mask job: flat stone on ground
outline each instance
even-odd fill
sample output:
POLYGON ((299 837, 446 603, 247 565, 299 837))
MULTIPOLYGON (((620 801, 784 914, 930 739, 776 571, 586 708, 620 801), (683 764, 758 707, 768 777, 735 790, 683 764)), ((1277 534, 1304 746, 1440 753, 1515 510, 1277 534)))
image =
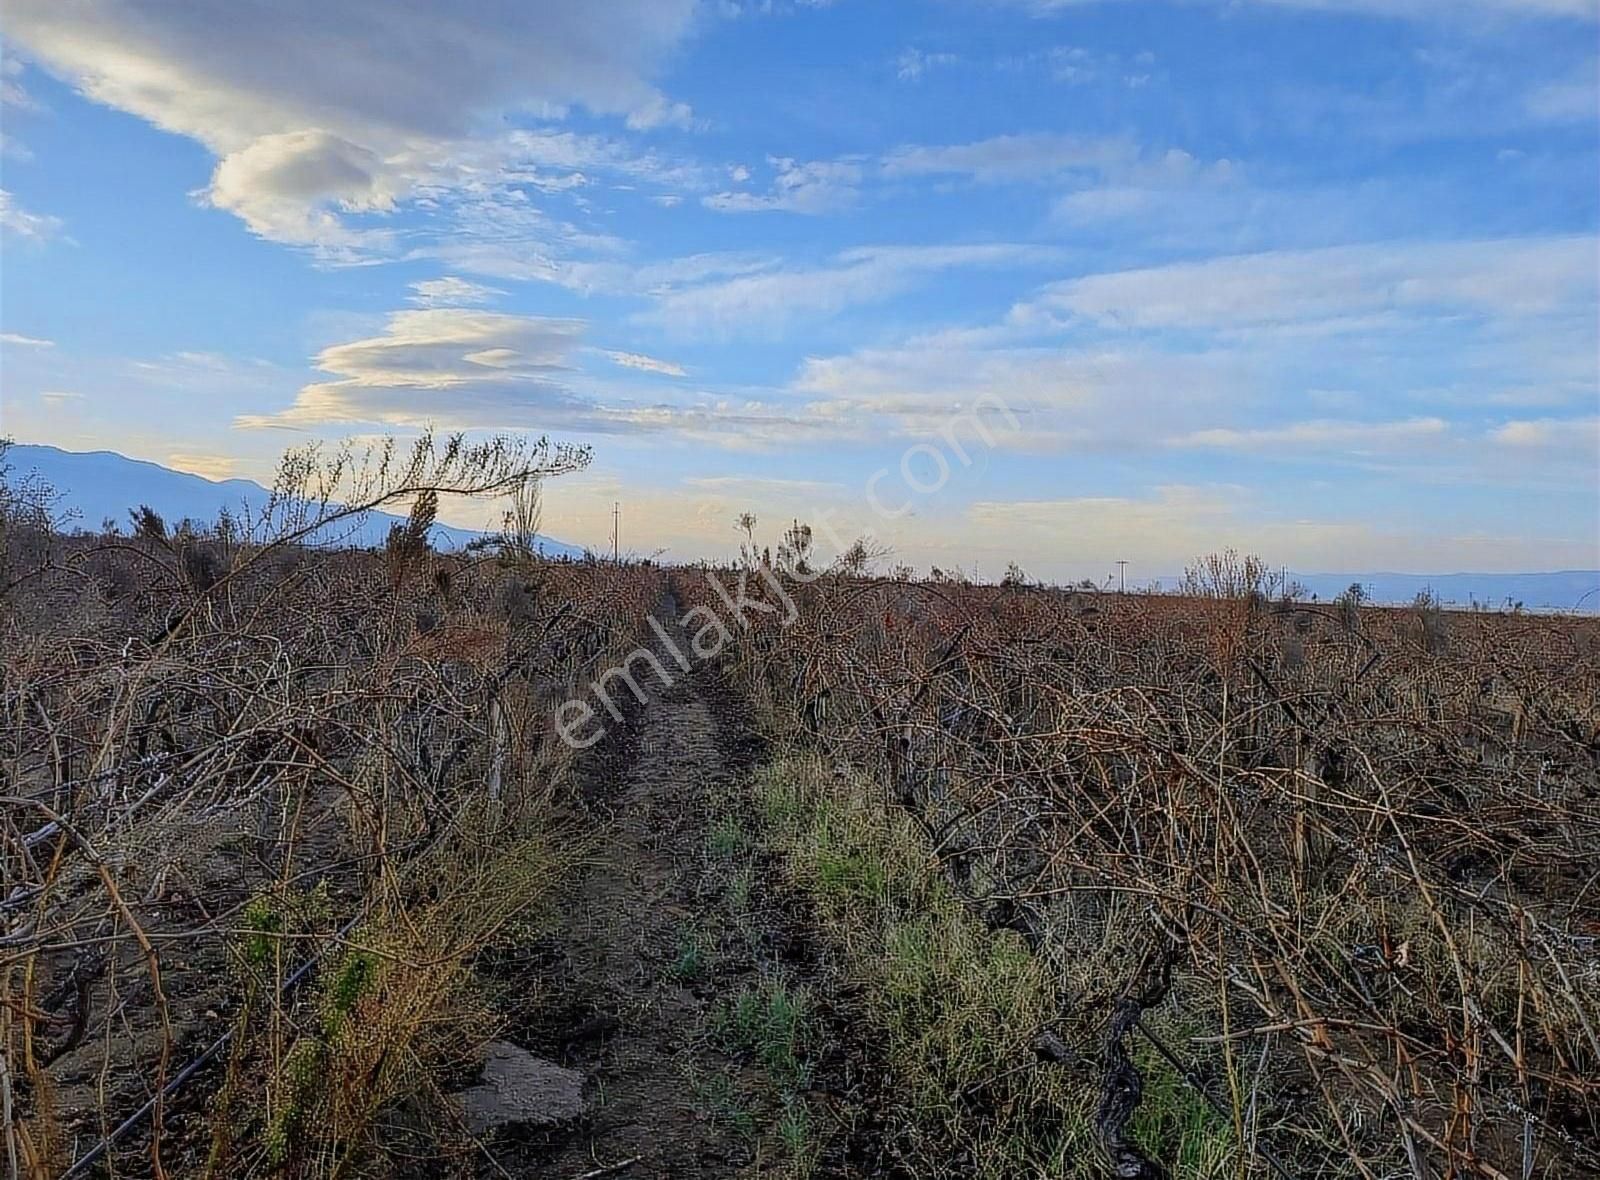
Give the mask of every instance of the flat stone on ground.
POLYGON ((476 1135, 507 1125, 549 1126, 575 1119, 584 1113, 586 1106, 582 1093, 584 1075, 537 1056, 509 1042, 491 1042, 480 1084, 459 1093, 468 1127, 476 1135))

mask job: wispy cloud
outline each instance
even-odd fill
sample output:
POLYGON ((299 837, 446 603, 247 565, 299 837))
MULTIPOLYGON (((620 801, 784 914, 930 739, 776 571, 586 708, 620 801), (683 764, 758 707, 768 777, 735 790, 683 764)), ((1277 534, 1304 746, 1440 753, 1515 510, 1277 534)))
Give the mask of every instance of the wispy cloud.
POLYGON ((29 93, 21 80, 24 73, 24 64, 11 55, 0 51, 0 106, 7 106, 19 111, 34 111, 39 109, 38 103, 29 93))
POLYGON ((657 297, 655 308, 638 316, 640 321, 683 334, 768 334, 798 320, 834 314, 846 308, 887 298, 930 274, 965 268, 1046 266, 1057 255, 1051 250, 1017 244, 999 243, 938 246, 861 247, 841 252, 826 266, 804 269, 795 268, 773 269, 667 290, 657 297))
POLYGON ((1529 91, 1524 100, 1526 112, 1536 120, 1559 123, 1600 123, 1600 57, 1588 62, 1572 76, 1540 84, 1529 91))
POLYGON ((768 162, 774 173, 769 191, 762 193, 739 190, 717 192, 701 198, 705 206, 721 212, 746 213, 776 211, 809 214, 831 213, 850 208, 858 199, 858 189, 863 173, 860 163, 848 160, 799 162, 789 158, 773 157, 768 162))
POLYGON ((166 458, 166 465, 176 470, 198 475, 211 480, 225 480, 238 472, 238 460, 233 456, 213 454, 201 454, 189 452, 172 452, 166 458))
POLYGON ((1110 570, 1113 556, 1131 561, 1130 578, 1177 574, 1186 559, 1230 546, 1268 555, 1292 568, 1401 569, 1473 568, 1478 569, 1585 568, 1594 558, 1592 540, 1557 541, 1545 536, 1487 529, 1450 528, 1418 529, 1403 518, 1379 520, 1353 518, 1325 508, 1313 513, 1284 513, 1237 484, 1159 485, 1141 495, 1072 497, 1052 500, 984 501, 971 505, 959 533, 970 539, 961 548, 1003 559, 1020 556, 1026 566, 1029 553, 1071 551, 1106 555, 1103 568, 1110 570))
POLYGON ((1096 275, 1062 282, 1047 290, 1036 307, 1078 316, 1112 327, 1207 329, 1225 331, 1316 322, 1331 328, 1365 326, 1359 318, 1408 309, 1448 308, 1507 317, 1538 316, 1568 305, 1591 306, 1596 300, 1595 238, 1577 236, 1438 243, 1392 243, 1302 251, 1270 252, 1096 275))
POLYGON ((416 281, 409 284, 413 293, 409 298, 411 303, 424 307, 463 306, 476 306, 493 302, 497 297, 507 294, 504 290, 452 276, 447 276, 436 279, 416 281))
POLYGON ((919 80, 930 71, 956 64, 960 59, 957 54, 949 52, 929 52, 916 47, 909 47, 900 53, 896 60, 896 76, 902 81, 913 82, 919 80))
POLYGON ((675 377, 687 377, 687 371, 678 364, 641 354, 622 351, 608 351, 606 354, 613 363, 621 367, 675 377))
POLYGON ((905 146, 888 153, 882 161, 882 173, 889 178, 963 176, 982 182, 1040 179, 1075 170, 1096 174, 1127 167, 1139 158, 1138 148, 1127 139, 1053 133, 1005 134, 972 143, 938 146, 905 146))
POLYGON ((1327 453, 1356 457, 1381 452, 1389 452, 1439 439, 1448 434, 1450 425, 1439 417, 1421 417, 1389 422, 1356 422, 1325 419, 1293 423, 1278 427, 1240 429, 1216 428, 1170 437, 1166 445, 1178 448, 1193 448, 1256 452, 1279 456, 1327 453))
MULTIPOLYGON (((1264 6, 1279 6, 1337 13, 1352 11, 1393 18, 1435 21, 1461 17, 1463 11, 1500 17, 1596 19, 1596 10, 1590 0, 1246 0, 1264 6)), ((1054 16, 1090 3, 1101 3, 1105 0, 990 0, 996 4, 1013 7, 1040 17, 1054 16)), ((1220 5, 1229 0, 1213 0, 1220 5)))
POLYGON ((1570 418, 1550 418, 1511 420, 1492 430, 1488 436, 1492 443, 1510 453, 1530 457, 1564 457, 1587 464, 1592 477, 1600 468, 1600 416, 1589 415, 1570 418))
POLYGON ((846 485, 838 482, 739 475, 710 477, 690 477, 682 482, 687 487, 734 497, 745 495, 761 496, 806 497, 821 499, 832 499, 849 491, 846 485))
POLYGON ((10 192, 0 188, 0 231, 27 241, 42 242, 52 239, 58 234, 63 224, 61 219, 54 216, 29 212, 17 203, 10 192))

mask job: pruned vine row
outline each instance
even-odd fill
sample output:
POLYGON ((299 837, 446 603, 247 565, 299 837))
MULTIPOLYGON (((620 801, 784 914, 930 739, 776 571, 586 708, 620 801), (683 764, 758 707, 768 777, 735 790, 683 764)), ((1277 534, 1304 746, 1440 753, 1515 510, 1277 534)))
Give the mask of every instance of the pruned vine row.
MULTIPOLYGON (((1593 620, 1323 606, 1247 596, 1151 598, 939 582, 895 582, 828 575, 789 583, 792 610, 748 611, 727 652, 739 681, 790 730, 883 783, 885 803, 914 815, 942 869, 991 925, 1018 930, 1059 981, 1060 1037, 1103 1070, 1102 1147, 1120 1175, 1157 1175, 1162 1164, 1128 1141, 1113 1084, 1127 1084, 1122 1038, 1146 1036, 1231 1125, 1241 1158, 1294 1175, 1564 1177, 1600 1167, 1600 625, 1593 620), (1160 1027, 1137 1002, 1156 963, 1171 973, 1159 995, 1160 1027)), ((704 574, 678 576, 684 601, 718 608, 704 574)))

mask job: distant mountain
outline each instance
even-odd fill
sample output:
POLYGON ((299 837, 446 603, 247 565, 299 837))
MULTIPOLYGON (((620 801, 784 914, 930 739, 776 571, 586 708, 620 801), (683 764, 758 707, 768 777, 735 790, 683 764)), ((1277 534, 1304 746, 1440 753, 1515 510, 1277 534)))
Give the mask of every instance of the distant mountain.
POLYGON ((1369 600, 1378 603, 1410 603, 1425 590, 1443 605, 1465 607, 1475 603, 1490 608, 1499 608, 1511 603, 1521 603, 1526 609, 1600 611, 1600 570, 1569 570, 1537 573, 1472 573, 1416 574, 1386 572, 1347 574, 1290 574, 1290 578, 1325 602, 1344 592, 1353 583, 1361 583, 1369 600))
MULTIPOLYGON (((1384 572, 1334 573, 1288 573, 1289 582, 1301 586, 1305 594, 1327 603, 1345 592, 1353 584, 1361 584, 1367 601, 1379 605, 1411 604, 1424 590, 1446 607, 1467 608, 1474 604, 1496 610, 1519 602, 1525 610, 1600 613, 1600 570, 1569 570, 1565 571, 1519 573, 1461 573, 1427 574, 1384 572)), ((1155 589, 1173 589, 1181 579, 1164 578, 1153 584, 1155 589)))
MULTIPOLYGON (((213 523, 222 509, 246 516, 263 508, 269 497, 268 490, 255 482, 239 479, 216 481, 107 451, 71 452, 47 445, 15 444, 5 454, 14 478, 33 471, 63 495, 62 507, 76 512, 76 525, 94 530, 108 517, 127 527, 129 510, 147 504, 171 524, 185 518, 213 523)), ((338 543, 353 546, 381 546, 391 525, 405 519, 397 515, 374 511, 352 531, 338 530, 338 543)), ((430 538, 439 549, 460 548, 483 533, 440 524, 432 528, 430 538)), ((582 549, 541 536, 540 545, 546 556, 582 556, 582 549)))

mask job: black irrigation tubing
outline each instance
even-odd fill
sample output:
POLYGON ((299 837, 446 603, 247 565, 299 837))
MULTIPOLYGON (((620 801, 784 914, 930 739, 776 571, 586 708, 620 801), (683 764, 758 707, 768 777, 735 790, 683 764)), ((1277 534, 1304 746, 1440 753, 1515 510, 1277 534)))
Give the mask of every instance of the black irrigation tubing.
MULTIPOLYGON (((172 1096, 192 1077, 231 1043, 235 1030, 231 1027, 171 1077, 162 1089, 105 1136, 90 1150, 75 1160, 58 1180, 68 1180, 86 1174, 88 1168, 100 1160, 118 1140, 142 1122, 158 1103, 172 1096)), ((345 938, 368 914, 364 908, 329 939, 328 944, 312 955, 284 980, 277 991, 280 997, 293 990, 325 956, 329 949, 345 938)))

